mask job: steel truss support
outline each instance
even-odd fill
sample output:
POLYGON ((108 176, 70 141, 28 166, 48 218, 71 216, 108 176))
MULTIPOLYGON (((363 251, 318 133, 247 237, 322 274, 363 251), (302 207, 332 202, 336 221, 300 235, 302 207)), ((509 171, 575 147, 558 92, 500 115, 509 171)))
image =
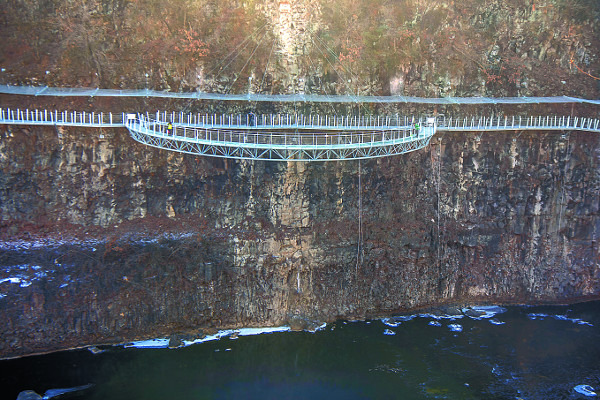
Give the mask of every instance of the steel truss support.
MULTIPOLYGON (((148 129, 147 124, 129 123, 127 127, 133 139, 143 144, 162 149, 197 155, 226 158, 252 160, 291 161, 326 161, 366 159, 384 157, 408 153, 426 147, 435 131, 434 127, 424 128, 420 136, 415 135, 397 134, 395 139, 385 139, 364 143, 353 143, 344 133, 344 143, 338 144, 335 136, 330 136, 320 144, 284 144, 271 142, 267 143, 252 143, 211 140, 207 139, 207 131, 203 128, 201 136, 196 132, 185 131, 182 136, 164 134, 160 132, 148 129)), ((288 137, 278 139, 284 143, 295 143, 303 141, 298 139, 297 132, 291 131, 288 137)), ((232 137, 242 137, 243 132, 233 132, 232 137)), ((221 135, 222 139, 227 135, 221 135)), ((270 134, 266 132, 265 137, 270 134)))

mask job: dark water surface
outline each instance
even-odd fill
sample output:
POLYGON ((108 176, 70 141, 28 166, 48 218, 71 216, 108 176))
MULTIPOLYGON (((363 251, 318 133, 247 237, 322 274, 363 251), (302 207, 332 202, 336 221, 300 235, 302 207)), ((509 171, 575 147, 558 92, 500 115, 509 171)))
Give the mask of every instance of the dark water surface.
POLYGON ((48 389, 69 387, 93 383, 95 387, 70 398, 83 399, 399 399, 587 399, 600 398, 578 393, 574 388, 579 385, 589 385, 600 392, 600 301, 569 306, 507 307, 504 312, 478 319, 466 316, 453 318, 430 315, 363 322, 336 322, 315 333, 289 332, 225 338, 178 349, 145 349, 109 347, 103 353, 94 355, 88 350, 73 351, 0 362, 2 398, 15 399, 20 391, 30 389, 42 394, 48 389))

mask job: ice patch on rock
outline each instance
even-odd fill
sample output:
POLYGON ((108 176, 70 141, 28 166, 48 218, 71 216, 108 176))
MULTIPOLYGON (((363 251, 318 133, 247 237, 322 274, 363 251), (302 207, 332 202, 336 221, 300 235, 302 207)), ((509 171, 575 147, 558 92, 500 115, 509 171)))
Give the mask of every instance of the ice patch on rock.
POLYGON ((0 242, 0 250, 12 250, 17 251, 28 250, 32 250, 44 248, 57 248, 61 246, 68 245, 86 247, 91 247, 99 245, 103 241, 92 239, 85 240, 69 239, 40 238, 42 239, 30 240, 22 240, 6 241, 0 242))
POLYGON ((460 314, 437 314, 426 313, 422 314, 417 315, 422 318, 429 318, 437 320, 448 320, 453 321, 464 318, 464 315, 460 314))
POLYGON ((327 327, 327 323, 324 323, 312 329, 309 329, 308 332, 314 333, 318 331, 320 331, 326 328, 327 327))
MULTIPOLYGON (((41 265, 21 264, 3 266, 0 270, 0 285, 6 283, 18 284, 22 288, 26 288, 38 281, 53 281, 55 277, 52 275, 57 271, 53 269, 44 269, 41 265)), ((2 294, 0 298, 8 296, 6 294, 2 294)))
POLYGON ((8 277, 10 278, 5 278, 0 280, 0 284, 7 282, 9 282, 15 284, 20 284, 21 282, 21 278, 17 277, 8 277))
POLYGON ((383 323, 388 326, 392 327, 396 327, 402 324, 402 322, 406 322, 410 321, 415 318, 420 317, 418 316, 420 315, 417 314, 413 315, 397 316, 386 318, 381 319, 382 323, 383 323))
POLYGON ((578 318, 570 318, 565 315, 554 315, 553 318, 557 320, 566 321, 581 325, 584 325, 593 326, 593 324, 578 318))
POLYGON ((579 393, 589 397, 593 397, 597 396, 597 394, 594 389, 594 388, 589 385, 578 385, 574 387, 574 390, 579 393))
POLYGON ((451 324, 447 326, 449 327, 451 331, 456 332, 462 332, 463 328, 462 325, 458 324, 451 324))
MULTIPOLYGON (((235 330, 223 330, 219 331, 215 334, 192 340, 182 340, 183 347, 206 342, 218 340, 225 337, 229 337, 236 338, 240 336, 250 336, 262 334, 268 334, 278 332, 288 332, 292 329, 288 326, 281 326, 279 327, 251 328, 243 328, 235 330)), ((168 348, 171 338, 158 338, 154 339, 139 341, 134 341, 123 346, 127 348, 168 348)))
POLYGON ((551 315, 540 313, 529 313, 528 318, 532 320, 542 320, 546 318, 552 318, 556 320, 563 321, 571 322, 576 324, 581 325, 593 326, 593 324, 589 322, 583 320, 579 318, 571 318, 565 315, 551 315))
POLYGON ((382 321, 382 323, 390 327, 398 327, 403 322, 390 318, 384 318, 380 321, 382 321))
POLYGON ((232 330, 222 330, 213 335, 208 335, 202 338, 197 339, 193 340, 183 340, 183 345, 184 347, 189 346, 195 344, 218 340, 224 337, 226 337, 231 335, 236 331, 232 330))
POLYGON ((82 391, 92 387, 92 383, 87 385, 79 386, 70 388, 52 389, 47 390, 42 398, 44 400, 52 399, 53 398, 57 397, 61 397, 65 394, 80 391, 82 391))
POLYGON ((445 314, 423 313, 410 315, 390 317, 381 319, 381 322, 387 326, 394 328, 399 326, 404 322, 410 321, 416 318, 422 318, 433 319, 427 324, 434 326, 443 326, 439 321, 444 320, 455 321, 461 319, 466 316, 462 314, 445 314))
POLYGON ((462 311, 465 315, 475 320, 488 319, 492 318, 499 314, 506 312, 505 308, 498 306, 471 306, 473 307, 463 308, 462 311))
POLYGON ((498 325, 502 325, 506 323, 503 321, 501 321, 495 318, 491 318, 493 319, 489 319, 489 321, 491 324, 498 325))
POLYGON ((247 336, 263 334, 268 334, 278 332, 287 332, 292 329, 288 326, 282 326, 281 327, 277 327, 255 328, 244 328, 237 330, 239 336, 247 336))
POLYGON ((189 346, 195 344, 202 343, 210 341, 218 340, 224 337, 227 337, 235 334, 235 336, 250 336, 262 334, 268 334, 278 332, 287 332, 291 331, 291 327, 287 326, 283 326, 279 327, 251 328, 243 328, 236 330, 224 330, 220 331, 213 335, 209 335, 202 338, 189 341, 184 339, 183 344, 185 346, 189 346))
POLYGON ((529 319, 534 320, 539 319, 543 319, 549 316, 548 314, 538 313, 529 313, 528 316, 529 319))
POLYGON ((393 331, 389 329, 385 329, 383 333, 385 335, 387 335, 391 336, 396 335, 396 332, 393 331))

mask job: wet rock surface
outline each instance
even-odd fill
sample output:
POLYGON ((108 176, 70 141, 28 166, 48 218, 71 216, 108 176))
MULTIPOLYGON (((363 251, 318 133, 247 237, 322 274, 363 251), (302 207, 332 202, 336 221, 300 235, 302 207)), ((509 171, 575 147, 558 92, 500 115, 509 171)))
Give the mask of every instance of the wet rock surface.
MULTIPOLYGON (((600 180, 598 136, 574 132, 564 138, 558 133, 486 134, 480 137, 464 133, 446 134, 425 150, 401 156, 360 162, 300 163, 230 161, 181 155, 137 145, 122 130, 106 130, 102 141, 93 130, 64 129, 60 139, 53 129, 0 127, 0 153, 7 156, 0 160, 0 311, 4 322, 0 328, 0 356, 7 357, 78 347, 222 328, 289 324, 295 329, 309 329, 319 321, 358 318, 419 309, 478 303, 566 302, 596 298, 600 293, 598 252, 600 180)), ((173 335, 173 346, 186 336, 173 335)))

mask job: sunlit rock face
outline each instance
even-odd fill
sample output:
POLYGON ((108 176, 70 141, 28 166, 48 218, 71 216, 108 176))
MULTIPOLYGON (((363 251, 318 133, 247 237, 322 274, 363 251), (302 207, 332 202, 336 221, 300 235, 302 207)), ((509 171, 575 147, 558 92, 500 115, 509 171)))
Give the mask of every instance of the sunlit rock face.
POLYGON ((4 357, 62 348, 227 327, 313 324, 317 321, 370 316, 443 304, 565 302, 598 297, 600 290, 598 255, 600 179, 598 137, 587 133, 538 133, 473 135, 464 133, 444 134, 425 150, 401 156, 358 162, 301 163, 230 161, 184 155, 148 148, 133 142, 124 130, 105 130, 102 139, 94 130, 63 129, 59 137, 54 129, 3 127, 0 149, 3 158, 0 171, 2 236, 0 282, 2 324, 0 352, 4 357))
POLYGON ((250 0, 194 1, 172 0, 168 8, 150 0, 113 2, 90 0, 85 2, 25 0, 5 0, 3 10, 3 28, 0 35, 0 83, 58 86, 79 86, 130 89, 183 90, 228 93, 300 93, 378 95, 398 94, 410 96, 518 96, 567 95, 598 99, 600 91, 594 75, 600 66, 599 3, 591 0, 548 0, 543 2, 510 0, 468 0, 456 1, 418 0, 250 0))

